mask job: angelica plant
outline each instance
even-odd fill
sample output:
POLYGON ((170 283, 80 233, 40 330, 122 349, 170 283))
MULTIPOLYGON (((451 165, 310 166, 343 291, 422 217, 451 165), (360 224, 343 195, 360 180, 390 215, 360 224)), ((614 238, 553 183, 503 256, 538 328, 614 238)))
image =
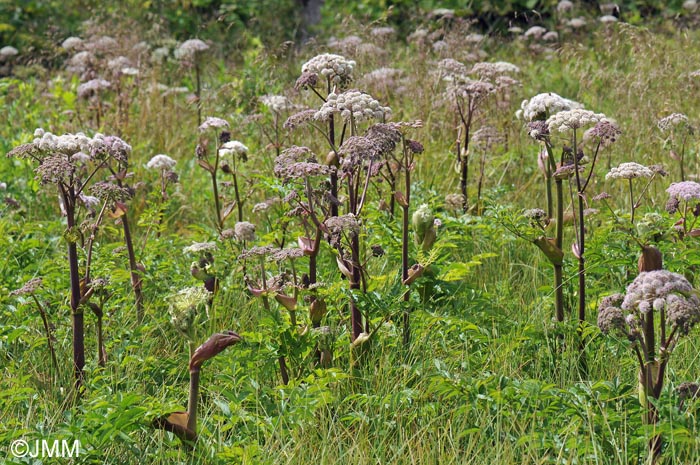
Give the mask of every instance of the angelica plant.
MULTIPOLYGON (((303 253, 309 257, 308 287, 313 288, 318 280, 318 270, 317 261, 324 230, 323 223, 331 214, 332 200, 327 196, 328 190, 323 188, 316 180, 321 177, 328 176, 336 172, 336 168, 323 165, 318 162, 314 154, 308 148, 295 146, 284 150, 275 160, 274 174, 294 189, 285 198, 293 209, 294 216, 298 217, 304 230, 304 235, 298 237, 298 244, 303 253)), ((319 327, 325 312, 325 304, 322 300, 317 302, 317 297, 313 291, 310 297, 310 313, 313 327, 319 327)))
POLYGON ((679 113, 674 113, 659 120, 657 125, 661 132, 666 136, 665 143, 670 146, 670 156, 679 162, 680 177, 681 181, 686 181, 685 164, 686 153, 689 140, 694 135, 694 129, 686 115, 679 113))
POLYGON ((36 129, 33 142, 21 145, 10 151, 7 155, 31 160, 37 164, 35 171, 41 184, 55 186, 58 192, 62 214, 66 219, 66 229, 63 237, 67 243, 70 284, 70 302, 72 326, 73 365, 76 391, 79 395, 84 379, 85 353, 83 299, 85 290, 81 283, 85 280, 80 270, 78 248, 82 235, 77 222, 78 211, 82 203, 81 196, 85 194, 96 174, 113 162, 120 163, 125 162, 127 154, 120 148, 101 135, 90 138, 81 133, 57 136, 42 129, 36 129), (79 169, 78 163, 88 163, 84 169, 79 169))
POLYGON ((122 226, 124 242, 128 253, 129 265, 132 289, 134 293, 138 322, 142 321, 144 317, 143 296, 142 292, 143 282, 142 274, 145 270, 142 264, 137 262, 129 220, 128 209, 125 202, 133 195, 133 189, 125 183, 132 174, 128 173, 129 161, 132 147, 117 136, 105 136, 100 150, 111 154, 111 160, 105 166, 111 174, 108 181, 103 181, 94 184, 92 188, 96 196, 109 204, 113 217, 118 218, 122 226))
POLYGON ((213 164, 209 155, 208 142, 206 138, 196 146, 195 153, 197 157, 197 162, 204 170, 208 172, 211 178, 213 193, 216 218, 215 224, 217 231, 221 232, 227 215, 222 212, 219 190, 219 186, 217 178, 220 167, 220 159, 221 155, 220 150, 222 144, 230 141, 230 134, 227 130, 230 126, 226 120, 215 117, 207 117, 205 121, 199 127, 200 133, 205 133, 210 130, 215 136, 215 144, 213 164))
MULTIPOLYGON (((224 173, 231 175, 233 179, 234 199, 234 203, 236 207, 238 215, 238 222, 243 222, 243 198, 240 193, 239 178, 239 171, 238 169, 239 163, 247 161, 248 151, 248 147, 236 140, 224 140, 228 138, 223 132, 220 139, 222 144, 219 150, 219 162, 224 173)), ((225 209, 222 215, 222 221, 225 221, 231 211, 233 204, 229 204, 225 209)))
MULTIPOLYGON (((559 112, 549 117, 546 121, 550 134, 556 132, 565 134, 571 144, 571 148, 562 150, 562 165, 552 174, 557 178, 568 178, 572 206, 577 204, 574 220, 575 242, 572 246, 572 250, 578 261, 578 318, 581 332, 585 320, 586 306, 585 257, 585 237, 586 231, 584 223, 585 207, 585 192, 591 181, 598 155, 604 140, 608 140, 620 132, 619 128, 613 123, 605 118, 605 115, 582 109, 574 109, 559 112), (598 139, 591 161, 587 176, 582 165, 584 157, 583 151, 579 150, 578 129, 586 126, 594 126, 593 133, 598 139)), ((579 347, 580 365, 583 373, 587 372, 584 342, 581 338, 579 347)))
POLYGON ((552 264, 554 273, 555 313, 557 321, 562 322, 564 318, 563 271, 564 198, 563 183, 564 176, 553 176, 561 164, 555 160, 553 146, 548 125, 546 119, 560 111, 565 111, 576 108, 581 108, 581 104, 552 93, 542 93, 522 102, 521 109, 516 112, 516 116, 527 121, 528 135, 542 146, 537 161, 544 177, 546 194, 546 211, 547 225, 553 217, 556 226, 556 230, 553 242, 544 236, 546 240, 540 241, 539 245, 552 264), (556 213, 552 188, 553 181, 556 189, 556 213))
MULTIPOLYGON (((330 97, 347 88, 353 80, 353 72, 356 65, 355 61, 349 60, 342 56, 333 54, 322 54, 314 57, 302 65, 301 74, 295 84, 295 89, 309 89, 325 104, 330 97)), ((342 142, 345 131, 344 125, 339 142, 336 138, 335 117, 332 112, 325 120, 327 124, 326 138, 332 151, 337 155, 337 148, 342 142)), ((330 178, 331 186, 331 194, 334 198, 338 198, 338 179, 336 174, 331 174, 330 178)), ((338 205, 331 207, 331 216, 338 216, 338 205)))
MULTIPOLYGON (((628 287, 625 294, 616 294, 603 298, 599 306, 598 325, 603 333, 620 335, 630 341, 639 369, 639 399, 642 406, 646 411, 645 422, 652 425, 658 421, 659 413, 655 405, 648 399, 658 399, 663 388, 667 365, 674 350, 682 337, 687 336, 692 328, 700 322, 700 300, 698 293, 682 275, 661 269, 661 254, 649 254, 649 259, 640 262, 640 273, 628 287)), ((661 454, 662 436, 654 436, 649 443, 650 453, 655 460, 661 454)))
POLYGON ((160 237, 163 229, 163 219, 165 207, 170 198, 166 188, 171 184, 177 183, 179 179, 178 174, 172 169, 176 166, 176 161, 167 155, 163 154, 158 154, 150 159, 146 166, 150 170, 157 171, 159 175, 160 189, 155 208, 156 212, 155 222, 149 226, 146 237, 153 226, 156 230, 156 237, 160 237))
POLYGON ((263 134, 268 141, 268 146, 274 148, 276 157, 280 155, 286 137, 281 132, 283 122, 282 117, 295 107, 291 103, 284 95, 266 95, 259 98, 260 102, 265 106, 272 116, 271 133, 266 126, 261 124, 260 127, 263 134))
POLYGON ((43 279, 40 277, 28 280, 22 287, 11 292, 9 296, 16 296, 18 297, 29 296, 36 305, 38 311, 43 323, 46 341, 54 372, 56 379, 60 373, 54 346, 54 337, 51 328, 45 302, 43 303, 37 296, 37 292, 42 288, 43 279))
POLYGON ((193 68, 195 73, 195 91, 197 110, 197 124, 202 125, 202 114, 201 75, 202 59, 203 53, 210 48, 206 43, 199 39, 189 39, 182 43, 174 52, 175 56, 181 63, 184 68, 193 68))
POLYGON ((671 214, 676 214, 679 218, 676 228, 681 238, 688 236, 695 237, 700 235, 700 229, 695 228, 698 216, 698 205, 700 205, 700 184, 693 181, 681 181, 683 182, 673 183, 668 187, 666 191, 669 195, 669 199, 666 205, 666 210, 671 214))

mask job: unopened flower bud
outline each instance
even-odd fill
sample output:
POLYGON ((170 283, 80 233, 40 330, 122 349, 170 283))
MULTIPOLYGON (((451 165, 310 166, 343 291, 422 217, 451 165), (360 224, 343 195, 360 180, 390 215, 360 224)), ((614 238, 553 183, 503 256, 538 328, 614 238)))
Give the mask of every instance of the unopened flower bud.
POLYGON ((339 159, 337 153, 333 151, 330 151, 327 156, 326 159, 326 165, 338 167, 339 165, 339 159))

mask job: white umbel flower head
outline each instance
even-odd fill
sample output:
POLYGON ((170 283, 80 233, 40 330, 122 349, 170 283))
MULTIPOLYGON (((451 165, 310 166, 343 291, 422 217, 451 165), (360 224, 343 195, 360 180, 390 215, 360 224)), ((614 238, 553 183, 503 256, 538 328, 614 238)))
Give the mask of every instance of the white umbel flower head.
POLYGON ((302 73, 313 73, 325 79, 330 79, 331 84, 338 85, 342 87, 352 81, 352 77, 353 71, 356 65, 355 61, 349 60, 340 55, 332 54, 322 54, 314 57, 302 65, 301 70, 302 73))
POLYGON ((548 31, 543 27, 539 26, 531 26, 524 34, 525 38, 539 39, 548 31))
POLYGON ((35 138, 32 144, 40 151, 48 154, 53 153, 59 153, 72 156, 80 152, 85 153, 91 153, 97 145, 101 145, 101 141, 97 139, 92 139, 79 132, 75 134, 66 134, 58 136, 39 128, 34 132, 35 138))
POLYGON ((557 12, 561 14, 564 13, 568 13, 568 12, 572 11, 574 6, 572 2, 568 0, 561 0, 557 5, 557 12))
POLYGON ((275 113, 279 113, 293 109, 293 105, 292 104, 287 97, 280 95, 266 95, 259 98, 260 102, 273 112, 275 113))
POLYGON ((520 72, 520 68, 512 63, 501 61, 497 62, 483 62, 475 64, 472 68, 471 73, 476 74, 482 78, 493 78, 497 76, 517 74, 520 72))
POLYGON ((618 22, 618 18, 612 15, 605 15, 598 18, 598 21, 604 24, 610 24, 618 22))
POLYGON ((147 164, 147 168, 162 171, 169 171, 173 169, 177 161, 167 155, 163 154, 158 154, 151 158, 147 164))
POLYGON ((93 79, 78 86, 77 93, 80 98, 87 98, 98 93, 103 90, 111 87, 111 83, 108 81, 103 79, 97 78, 98 79, 93 79))
POLYGON ((685 115, 680 113, 674 113, 670 115, 663 118, 658 121, 657 126, 661 131, 666 132, 674 129, 679 126, 683 128, 690 128, 689 118, 685 115))
POLYGON ((566 23, 569 26, 574 29, 579 29, 586 26, 587 24, 587 20, 586 22, 585 18, 580 17, 578 18, 573 18, 566 23))
POLYGON ((217 245, 213 242, 196 242, 184 248, 183 249, 183 254, 199 254, 208 252, 212 252, 217 250, 217 245))
POLYGON ((225 120, 221 118, 215 117, 207 117, 203 123, 199 127, 200 132, 203 132, 209 129, 222 129, 230 127, 229 123, 225 120))
POLYGON ((391 109, 380 105, 380 103, 369 94, 354 90, 338 94, 333 93, 329 94, 326 101, 323 105, 320 110, 315 113, 314 119, 319 120, 326 121, 335 113, 339 113, 344 121, 348 122, 352 119, 357 122, 373 119, 381 119, 391 115, 391 109))
POLYGON ((654 173, 650 168, 634 162, 621 163, 618 167, 613 167, 606 175, 606 179, 630 179, 642 177, 646 177, 648 178, 652 177, 654 173))
POLYGON ((83 40, 81 38, 77 37, 69 37, 63 41, 61 45, 61 47, 68 51, 69 51, 82 48, 83 44, 83 40))
POLYGON ((252 223, 243 221, 243 222, 237 222, 234 228, 235 233, 235 237, 240 241, 251 242, 255 240, 255 227, 252 223))
POLYGON ((6 59, 10 57, 14 56, 18 54, 18 50, 14 47, 10 46, 5 46, 1 48, 0 49, 0 57, 6 59))
POLYGON ((572 109, 574 110, 561 111, 551 116, 547 120, 547 124, 549 128, 550 132, 558 131, 561 132, 567 132, 571 130, 575 130, 583 127, 595 124, 605 119, 605 114, 595 113, 589 110, 579 109, 572 109))
POLYGON ((239 155, 248 155, 249 148, 239 141, 235 140, 225 142, 219 150, 219 155, 222 157, 232 156, 239 155))
POLYGON ((174 52, 175 58, 182 60, 183 59, 187 59, 191 60, 199 53, 203 52, 209 49, 209 45, 199 39, 191 39, 182 43, 174 52))
POLYGON ((542 93, 535 96, 528 100, 524 100, 521 104, 521 109, 516 115, 528 122, 545 119, 561 111, 565 111, 583 108, 583 105, 572 100, 564 98, 555 93, 550 92, 548 93, 542 93))

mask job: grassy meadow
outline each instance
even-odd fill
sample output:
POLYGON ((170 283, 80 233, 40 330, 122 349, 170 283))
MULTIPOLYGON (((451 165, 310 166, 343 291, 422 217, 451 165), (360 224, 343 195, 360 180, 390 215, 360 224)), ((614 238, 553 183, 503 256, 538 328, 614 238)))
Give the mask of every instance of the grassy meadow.
POLYGON ((700 178, 700 45, 693 12, 648 23, 600 20, 598 11, 570 10, 559 5, 539 30, 536 16, 520 29, 487 32, 451 11, 434 11, 397 28, 383 22, 337 21, 303 44, 249 38, 235 49, 224 41, 171 36, 166 29, 135 24, 85 22, 77 33, 54 31, 51 51, 0 50, 0 247, 6 259, 0 261, 0 459, 3 463, 148 464, 700 464, 700 403, 695 398, 699 379, 700 265, 700 178), (9 448, 16 440, 80 440, 79 457, 17 457, 9 448))

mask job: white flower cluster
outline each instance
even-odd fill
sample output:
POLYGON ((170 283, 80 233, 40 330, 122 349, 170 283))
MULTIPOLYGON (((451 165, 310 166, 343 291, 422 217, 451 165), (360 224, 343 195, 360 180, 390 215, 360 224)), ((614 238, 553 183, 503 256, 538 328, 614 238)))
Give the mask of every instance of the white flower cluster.
POLYGON ((658 311, 664 309, 666 305, 678 298, 678 294, 685 296, 690 294, 693 290, 692 286, 684 276, 679 274, 664 270, 655 270, 657 271, 641 272, 628 287, 621 307, 625 310, 630 311, 638 310, 644 314, 649 313, 652 309, 658 311))
POLYGON ((107 89, 111 87, 111 83, 108 81, 103 79, 97 78, 83 83, 78 86, 77 93, 80 98, 87 98, 97 93, 102 90, 107 89))
POLYGON ((561 14, 562 13, 566 13, 572 11, 574 6, 572 2, 568 0, 561 0, 557 5, 557 12, 561 14))
POLYGON ((579 18, 573 18, 566 23, 568 26, 574 29, 578 29, 583 27, 587 25, 587 23, 586 19, 582 17, 577 17, 579 18))
POLYGON ((561 111, 551 116, 547 120, 547 124, 550 132, 554 132, 556 130, 560 132, 566 132, 570 130, 579 128, 597 123, 605 119, 605 115, 587 110, 578 108, 580 109, 561 111))
POLYGON ((329 94, 326 101, 323 105, 320 110, 315 113, 314 119, 324 121, 329 120, 334 113, 339 113, 346 123, 352 119, 357 122, 372 119, 381 119, 391 114, 391 109, 380 105, 380 103, 369 94, 354 90, 338 94, 333 93, 329 94))
POLYGON ((100 133, 93 138, 88 137, 81 132, 74 134, 66 134, 57 136, 40 128, 35 130, 33 144, 36 149, 49 154, 59 153, 71 156, 81 152, 84 154, 89 153, 103 146, 103 137, 100 133))
POLYGON ((228 128, 230 127, 229 123, 225 120, 221 118, 215 117, 207 117, 203 123, 199 127, 199 131, 203 132, 209 129, 217 129, 228 128))
POLYGON ((618 22, 618 18, 612 15, 605 15, 598 18, 598 21, 604 24, 610 24, 618 22))
POLYGON ((217 250, 217 245, 213 242, 196 242, 184 248, 183 249, 183 254, 198 254, 206 252, 211 252, 217 250))
POLYGON ((529 38, 540 39, 547 31, 548 30, 543 27, 539 26, 532 26, 524 33, 524 37, 529 38))
POLYGON ((470 81, 467 76, 468 72, 466 65, 452 58, 446 58, 437 63, 437 68, 443 80, 450 82, 457 82, 470 81))
POLYGON ((182 43, 174 52, 175 58, 182 60, 183 59, 191 59, 195 57, 197 53, 203 52, 209 49, 209 45, 199 39, 191 39, 182 43))
POLYGON ((529 122, 540 119, 544 119, 561 111, 565 111, 584 108, 582 104, 562 97, 555 93, 550 92, 548 93, 542 93, 535 96, 528 100, 523 100, 521 104, 521 109, 516 114, 517 117, 529 122))
POLYGON ((83 44, 83 40, 81 38, 71 36, 73 37, 69 37, 62 42, 61 47, 68 51, 69 51, 82 48, 83 44))
POLYGON ((650 168, 634 162, 621 163, 618 167, 613 167, 606 175, 606 179, 630 179, 642 177, 652 177, 654 173, 650 168))
POLYGON ((255 240, 255 227, 252 223, 243 221, 236 223, 234 229, 235 233, 235 237, 240 241, 244 241, 251 242, 255 240))
POLYGON ((471 73, 476 74, 483 78, 492 78, 497 76, 515 74, 520 73, 520 68, 515 65, 508 62, 501 61, 497 62, 483 62, 475 64, 472 68, 471 73))
POLYGON ((163 154, 158 154, 151 158, 147 164, 147 168, 162 171, 169 171, 173 169, 176 163, 176 161, 167 155, 163 154))
POLYGON ((666 191, 672 198, 681 199, 686 201, 695 200, 700 200, 700 184, 696 182, 692 181, 682 181, 684 182, 673 183, 668 187, 666 191))
POLYGON ((364 75, 361 80, 364 84, 373 85, 383 85, 390 86, 394 84, 396 79, 400 77, 403 71, 395 68, 383 67, 374 70, 364 75))
POLYGON ((353 72, 356 62, 348 59, 340 55, 332 54, 322 54, 314 57, 302 65, 301 73, 313 73, 331 80, 331 84, 341 85, 345 85, 351 81, 353 72))
POLYGON ((219 150, 219 155, 222 157, 232 156, 239 155, 247 155, 249 148, 239 141, 235 140, 227 142, 223 144, 219 150))
POLYGON ((659 120, 657 124, 658 128, 662 131, 668 131, 673 129, 678 126, 682 125, 689 129, 690 125, 689 120, 686 115, 679 113, 674 113, 670 115, 659 120))
POLYGON ((14 47, 10 46, 5 46, 1 48, 0 49, 0 58, 6 59, 12 56, 14 56, 18 54, 18 50, 14 47))
POLYGON ((290 110, 294 107, 287 97, 280 95, 266 95, 259 98, 262 103, 272 111, 276 113, 281 113, 281 112, 290 110))

